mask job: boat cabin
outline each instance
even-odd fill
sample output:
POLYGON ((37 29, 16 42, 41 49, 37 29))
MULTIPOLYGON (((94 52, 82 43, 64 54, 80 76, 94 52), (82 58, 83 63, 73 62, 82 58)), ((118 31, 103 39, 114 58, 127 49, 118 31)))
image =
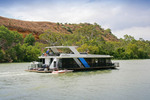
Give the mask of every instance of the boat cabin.
POLYGON ((113 57, 109 55, 99 55, 83 53, 79 53, 76 48, 78 47, 76 46, 52 46, 50 47, 46 47, 47 49, 46 53, 41 55, 39 58, 42 64, 48 66, 49 70, 61 70, 65 69, 77 71, 80 70, 87 70, 100 69, 104 69, 120 67, 118 63, 112 63, 111 58, 113 57), (62 49, 64 50, 59 50, 62 49), (65 51, 67 52, 62 52, 65 51))

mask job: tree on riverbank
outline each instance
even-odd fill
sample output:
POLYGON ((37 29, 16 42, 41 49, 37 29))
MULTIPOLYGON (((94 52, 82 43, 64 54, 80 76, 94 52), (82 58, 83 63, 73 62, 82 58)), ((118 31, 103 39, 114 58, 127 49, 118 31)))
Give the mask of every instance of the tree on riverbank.
POLYGON ((11 31, 6 28, 7 27, 1 26, 0 27, 0 62, 19 62, 30 61, 37 60, 38 57, 40 53, 40 49, 39 49, 35 46, 33 46, 34 42, 34 40, 35 40, 33 36, 29 34, 29 36, 27 36, 23 42, 23 38, 22 34, 19 33, 15 31, 11 31))

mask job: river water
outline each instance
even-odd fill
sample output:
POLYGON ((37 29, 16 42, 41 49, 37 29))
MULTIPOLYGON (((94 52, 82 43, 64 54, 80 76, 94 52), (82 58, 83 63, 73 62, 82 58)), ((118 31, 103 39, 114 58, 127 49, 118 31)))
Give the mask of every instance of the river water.
POLYGON ((29 63, 16 63, 0 64, 0 100, 150 100, 150 60, 116 60, 113 62, 118 62, 120 63, 120 67, 116 70, 106 70, 96 71, 78 72, 62 74, 41 73, 27 72, 23 71, 28 68, 29 63))

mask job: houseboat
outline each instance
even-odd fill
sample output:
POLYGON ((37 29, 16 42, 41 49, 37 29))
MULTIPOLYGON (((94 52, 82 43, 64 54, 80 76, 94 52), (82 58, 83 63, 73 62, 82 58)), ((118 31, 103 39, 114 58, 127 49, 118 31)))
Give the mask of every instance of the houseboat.
POLYGON ((105 69, 113 69, 117 67, 119 67, 119 63, 112 63, 111 58, 113 57, 109 55, 100 55, 84 53, 81 53, 77 51, 77 46, 49 46, 51 47, 46 47, 47 50, 46 53, 42 54, 43 55, 39 56, 40 62, 32 62, 30 67, 29 67, 27 71, 36 72, 49 72, 63 70, 68 70, 70 72, 69 70, 78 71, 92 70, 105 69), (67 52, 62 52, 65 51, 67 52))

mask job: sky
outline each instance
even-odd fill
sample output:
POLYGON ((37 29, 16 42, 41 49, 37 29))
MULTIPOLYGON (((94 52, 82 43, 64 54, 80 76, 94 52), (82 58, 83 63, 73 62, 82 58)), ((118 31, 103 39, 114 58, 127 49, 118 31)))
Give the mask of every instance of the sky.
POLYGON ((92 23, 90 24, 96 23, 100 25, 101 25, 101 27, 105 29, 109 28, 111 29, 113 34, 119 38, 123 38, 124 35, 127 34, 135 37, 135 39, 143 38, 145 40, 150 40, 150 0, 0 0, 0 16, 22 20, 29 21, 44 21, 66 23, 77 23, 75 24, 82 23, 92 23))

